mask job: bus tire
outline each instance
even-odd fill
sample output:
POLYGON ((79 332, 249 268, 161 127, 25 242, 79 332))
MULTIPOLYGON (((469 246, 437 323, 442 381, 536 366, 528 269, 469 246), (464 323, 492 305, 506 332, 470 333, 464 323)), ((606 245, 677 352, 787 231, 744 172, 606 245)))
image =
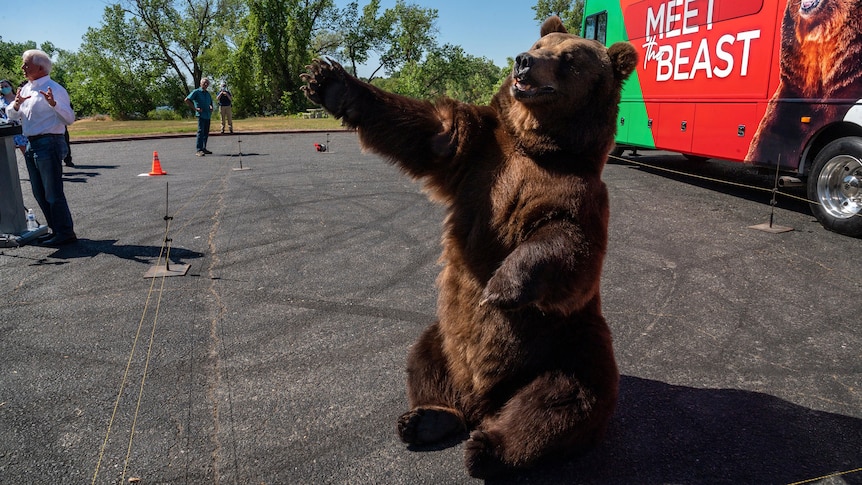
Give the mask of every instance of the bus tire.
POLYGON ((624 152, 626 150, 625 147, 618 145, 615 144, 613 148, 610 153, 610 155, 616 157, 620 157, 624 152))
POLYGON ((853 237, 862 237, 862 137, 850 136, 832 141, 817 154, 807 180, 807 192, 812 212, 823 227, 837 233, 853 237))

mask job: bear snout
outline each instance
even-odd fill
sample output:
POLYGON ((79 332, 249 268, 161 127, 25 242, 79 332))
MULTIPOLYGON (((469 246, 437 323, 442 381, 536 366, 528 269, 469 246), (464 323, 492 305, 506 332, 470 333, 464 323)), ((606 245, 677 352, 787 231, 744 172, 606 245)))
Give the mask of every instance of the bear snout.
POLYGON ((541 96, 555 93, 556 89, 553 81, 547 82, 542 79, 543 69, 540 68, 541 61, 534 55, 528 52, 524 52, 516 57, 513 69, 513 82, 511 88, 512 95, 517 99, 523 101, 541 96))
POLYGON ((520 54, 516 57, 513 69, 513 77, 517 80, 524 80, 527 76, 531 68, 535 62, 535 58, 530 54, 525 52, 525 53, 520 54))

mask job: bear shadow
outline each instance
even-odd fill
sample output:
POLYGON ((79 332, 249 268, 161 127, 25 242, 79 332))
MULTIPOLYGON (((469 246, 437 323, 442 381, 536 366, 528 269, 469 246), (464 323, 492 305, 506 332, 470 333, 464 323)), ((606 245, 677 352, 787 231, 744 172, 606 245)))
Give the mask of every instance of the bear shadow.
POLYGON ((544 463, 533 469, 486 483, 647 484, 751 483, 764 484, 785 484, 810 480, 839 472, 848 472, 840 477, 841 483, 862 485, 862 472, 850 472, 862 465, 862 419, 809 409, 766 394, 730 389, 697 389, 629 376, 622 376, 617 410, 602 443, 585 455, 565 461, 544 463))

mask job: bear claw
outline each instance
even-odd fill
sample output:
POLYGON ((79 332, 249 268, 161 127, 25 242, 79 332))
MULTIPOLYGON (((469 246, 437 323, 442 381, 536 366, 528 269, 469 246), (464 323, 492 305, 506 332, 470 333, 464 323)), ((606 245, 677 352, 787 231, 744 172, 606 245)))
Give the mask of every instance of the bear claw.
POLYGON ((342 105, 346 90, 347 75, 342 66, 336 62, 325 58, 318 58, 313 60, 311 64, 305 67, 307 72, 300 75, 300 80, 306 84, 300 88, 305 94, 308 99, 324 108, 335 116, 340 117, 342 110, 342 105))

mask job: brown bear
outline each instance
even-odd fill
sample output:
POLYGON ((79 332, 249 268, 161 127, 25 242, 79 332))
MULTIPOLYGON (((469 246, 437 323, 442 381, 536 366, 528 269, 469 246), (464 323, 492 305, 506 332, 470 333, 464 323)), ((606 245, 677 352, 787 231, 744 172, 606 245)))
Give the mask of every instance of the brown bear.
POLYGON ((362 146, 384 156, 413 177, 423 180, 433 199, 448 207, 443 233, 437 321, 427 328, 410 352, 406 373, 410 410, 399 418, 396 431, 407 444, 423 446, 470 434, 465 447, 465 464, 472 477, 489 477, 505 470, 530 467, 543 458, 584 451, 601 437, 616 404, 619 377, 609 329, 602 315, 599 295, 600 277, 607 245, 608 193, 600 176, 613 142, 622 85, 637 63, 637 53, 628 42, 610 46, 568 34, 559 19, 553 16, 542 25, 540 40, 516 58, 513 71, 487 107, 442 99, 433 104, 389 93, 354 78, 335 62, 316 59, 303 77, 306 96, 357 130, 362 146))
POLYGON ((779 85, 752 140, 746 160, 776 164, 781 155, 781 165, 795 167, 800 155, 800 141, 808 138, 807 133, 812 127, 800 122, 801 117, 810 117, 813 125, 843 118, 852 103, 856 102, 862 77, 862 21, 858 18, 862 7, 862 0, 788 0, 781 28, 780 74, 779 85), (799 103, 804 99, 813 101, 842 100, 835 103, 825 102, 814 107, 809 103, 799 103))

